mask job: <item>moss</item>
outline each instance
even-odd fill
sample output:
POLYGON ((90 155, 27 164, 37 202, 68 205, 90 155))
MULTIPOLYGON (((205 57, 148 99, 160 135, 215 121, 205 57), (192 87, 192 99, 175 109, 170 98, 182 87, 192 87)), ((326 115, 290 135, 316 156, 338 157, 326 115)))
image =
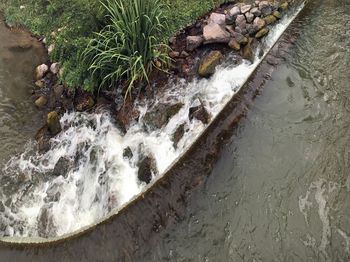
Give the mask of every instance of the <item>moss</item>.
MULTIPOLYGON (((103 9, 100 2, 95 0, 62 0, 58 1, 42 0, 0 0, 0 11, 4 12, 6 20, 10 25, 24 26, 34 34, 39 37, 45 37, 47 45, 54 43, 55 47, 53 52, 50 55, 51 60, 55 62, 59 62, 63 65, 64 73, 61 80, 70 87, 75 88, 82 88, 86 90, 93 90, 95 83, 93 83, 87 71, 88 65, 81 62, 80 56, 93 36, 94 32, 98 32, 105 24, 103 9)), ((169 21, 170 31, 164 35, 164 40, 172 34, 180 29, 193 22, 200 16, 217 5, 226 1, 222 0, 164 0, 170 8, 164 10, 169 21)))

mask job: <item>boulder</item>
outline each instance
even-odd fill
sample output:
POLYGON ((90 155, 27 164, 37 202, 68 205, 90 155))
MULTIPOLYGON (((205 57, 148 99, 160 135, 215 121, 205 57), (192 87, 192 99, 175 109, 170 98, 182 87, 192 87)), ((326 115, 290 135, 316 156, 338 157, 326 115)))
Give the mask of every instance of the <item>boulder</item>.
POLYGON ((160 129, 167 124, 170 119, 179 112, 183 105, 182 103, 171 104, 159 103, 152 109, 146 112, 146 113, 143 118, 144 123, 148 126, 151 130, 160 129))
POLYGON ((213 14, 212 12, 208 20, 209 25, 210 24, 212 23, 220 25, 224 25, 225 23, 225 18, 226 20, 225 14, 222 14, 213 12, 213 14))
POLYGON ((251 9, 250 12, 251 13, 255 16, 257 17, 261 15, 261 12, 258 7, 255 7, 251 9))
POLYGON ((53 168, 52 175, 55 176, 61 176, 65 178, 67 178, 69 170, 71 169, 72 165, 72 161, 67 157, 61 156, 55 165, 54 170, 53 168))
POLYGON ((55 135, 59 133, 61 131, 61 127, 59 119, 59 116, 57 112, 55 111, 51 111, 47 116, 47 126, 49 131, 51 135, 55 135))
POLYGON ((46 64, 42 64, 38 66, 35 70, 35 80, 39 80, 43 78, 44 78, 45 74, 48 72, 49 68, 46 64))
POLYGON ((47 99, 43 96, 41 96, 35 100, 35 104, 38 108, 42 108, 43 107, 47 104, 47 99))
POLYGON ((202 58, 200 62, 198 72, 199 76, 204 77, 209 77, 213 74, 214 74, 216 66, 219 64, 223 56, 221 52, 219 51, 211 51, 211 52, 202 58))
POLYGON ((269 30, 269 29, 265 27, 266 28, 262 28, 259 32, 256 33, 255 37, 258 39, 263 37, 268 34, 269 30))
POLYGON ((197 48, 203 44, 204 40, 203 36, 187 36, 186 41, 186 50, 191 51, 195 50, 197 48))
POLYGON ((185 124, 181 124, 175 131, 172 138, 173 143, 175 148, 177 148, 178 142, 181 140, 185 133, 185 124))
POLYGON ((282 12, 287 10, 289 6, 288 2, 286 2, 282 3, 279 7, 278 10, 282 12))
POLYGON ((237 39, 232 38, 234 39, 231 39, 229 43, 229 47, 234 50, 239 51, 241 47, 240 48, 240 44, 235 40, 237 39))
POLYGON ((153 156, 149 155, 141 160, 139 164, 138 177, 138 178, 140 181, 145 183, 148 184, 151 182, 152 178, 153 175, 157 175, 158 173, 157 164, 156 166, 156 161, 153 156))
POLYGON ((203 104, 201 103, 200 105, 193 107, 192 106, 189 110, 189 119, 192 121, 194 118, 200 121, 204 124, 208 124, 210 120, 210 115, 206 109, 205 108, 203 104))
POLYGON ((228 43, 230 40, 230 33, 226 31, 223 27, 217 24, 213 23, 206 25, 203 29, 204 42, 205 44, 214 43, 228 43))
POLYGON ((251 10, 252 6, 250 5, 242 5, 240 9, 242 14, 244 14, 251 10))
POLYGON ((51 72, 56 75, 57 74, 59 73, 60 68, 59 63, 53 63, 52 65, 51 63, 50 70, 51 72))
POLYGON ((277 21, 276 17, 272 15, 269 15, 265 17, 264 20, 267 26, 268 25, 275 23, 277 21))
POLYGON ((259 4, 259 9, 261 13, 262 16, 266 16, 271 15, 273 10, 272 7, 268 1, 261 1, 259 4))
POLYGON ((258 17, 256 17, 253 22, 253 24, 257 29, 258 30, 262 29, 265 25, 266 24, 265 20, 258 17))
POLYGON ((248 11, 245 15, 247 22, 250 23, 254 20, 255 16, 251 13, 249 12, 248 11))

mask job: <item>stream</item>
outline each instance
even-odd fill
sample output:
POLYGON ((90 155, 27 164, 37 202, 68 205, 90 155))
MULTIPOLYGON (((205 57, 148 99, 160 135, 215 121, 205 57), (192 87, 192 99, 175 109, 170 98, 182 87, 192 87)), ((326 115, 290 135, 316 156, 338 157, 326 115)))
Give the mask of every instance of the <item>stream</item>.
MULTIPOLYGON (((350 261, 350 255, 350 116, 350 95, 348 66, 350 62, 350 1, 323 0, 310 2, 288 30, 289 37, 298 34, 296 41, 288 48, 258 97, 231 137, 227 140, 217 162, 205 183, 191 194, 184 217, 167 227, 158 234, 159 242, 150 241, 142 246, 140 258, 134 257, 131 261, 350 261)), ((66 113, 61 120, 65 131, 51 141, 52 150, 44 154, 34 153, 35 144, 30 141, 42 120, 29 99, 31 73, 34 67, 46 58, 34 45, 30 50, 10 50, 6 41, 0 42, 0 135, 3 142, 0 151, 1 198, 0 237, 52 237, 64 235, 91 224, 122 206, 146 187, 137 180, 136 164, 140 156, 151 152, 156 158, 158 170, 162 173, 186 150, 205 127, 201 122, 188 120, 188 110, 199 96, 214 117, 244 81, 244 77, 237 79, 233 75, 247 76, 255 66, 245 62, 235 67, 229 66, 236 57, 229 57, 210 80, 203 80, 188 84, 188 89, 171 88, 163 100, 168 102, 181 96, 184 106, 161 131, 145 131, 142 119, 123 136, 111 118, 106 114, 66 113), (52 170, 63 155, 72 161, 65 176, 53 177, 52 170), (182 123, 188 126, 176 149, 170 139, 175 129, 182 123), (123 150, 129 146, 135 155, 130 159, 123 158, 123 150), (19 59, 23 65, 23 73, 17 63, 19 59), (14 70, 18 79, 12 82, 14 70)), ((266 48, 276 40, 289 20, 284 20, 270 35, 262 48, 266 48)), ((0 24, 0 34, 15 42, 17 36, 0 24)), ((149 105, 139 104, 141 112, 145 113, 149 105)))

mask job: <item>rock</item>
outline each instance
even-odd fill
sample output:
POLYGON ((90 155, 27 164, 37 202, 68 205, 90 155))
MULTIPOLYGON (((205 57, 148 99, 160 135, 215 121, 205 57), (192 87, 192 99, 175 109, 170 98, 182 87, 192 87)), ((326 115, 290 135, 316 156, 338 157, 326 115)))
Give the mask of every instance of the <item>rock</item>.
POLYGON ((208 20, 209 25, 210 24, 212 23, 220 25, 224 25, 225 23, 225 14, 215 13, 216 12, 212 13, 211 14, 208 20))
POLYGON ((123 151, 123 156, 125 159, 129 159, 133 158, 133 153, 130 147, 126 147, 123 151))
POLYGON ((48 203, 50 204, 45 204, 40 210, 37 221, 38 225, 38 234, 39 236, 44 238, 55 237, 56 235, 56 228, 53 217, 52 210, 53 203, 48 203))
POLYGON ((47 51, 48 49, 48 54, 52 53, 54 51, 55 47, 55 45, 53 44, 51 44, 49 45, 47 51))
POLYGON ((226 19, 225 21, 227 25, 231 25, 234 24, 237 17, 241 12, 240 13, 240 8, 238 6, 234 6, 233 8, 229 10, 225 17, 226 19))
POLYGON ((0 202, 0 211, 1 213, 5 212, 5 206, 1 200, 0 202))
POLYGON ((238 15, 236 19, 236 23, 235 21, 237 28, 238 26, 241 30, 245 29, 247 21, 246 20, 246 19, 244 15, 238 15))
POLYGON ((255 7, 251 9, 250 12, 251 13, 255 16, 257 17, 261 15, 261 10, 260 12, 259 8, 255 7))
POLYGON ((173 105, 161 103, 155 106, 155 108, 149 111, 144 115, 143 120, 145 124, 153 130, 156 129, 160 129, 167 124, 170 119, 179 112, 183 105, 182 103, 171 104, 173 105))
POLYGON ((35 80, 39 80, 43 78, 44 78, 45 74, 48 72, 49 68, 46 64, 41 64, 43 65, 39 65, 35 70, 35 80))
POLYGON ((206 25, 203 30, 204 42, 205 44, 214 43, 228 43, 230 40, 230 33, 225 30, 224 28, 217 24, 213 23, 206 25))
POLYGON ((186 52, 186 51, 181 51, 180 56, 180 57, 185 58, 189 56, 190 56, 189 53, 186 52))
POLYGON ((239 33, 235 33, 234 36, 237 42, 242 45, 246 45, 248 42, 248 38, 243 35, 239 33))
POLYGON ((242 57, 247 60, 248 60, 253 63, 254 59, 254 55, 251 44, 250 42, 244 47, 242 57))
POLYGON ((53 63, 52 65, 51 63, 50 70, 51 72, 56 75, 57 74, 59 73, 60 68, 59 63, 53 63))
POLYGON ((204 77, 209 77, 213 74, 214 74, 216 66, 219 64, 223 56, 222 55, 220 51, 211 51, 210 53, 205 56, 201 59, 198 71, 199 76, 204 77))
POLYGON ((192 107, 189 109, 189 118, 191 121, 195 118, 200 121, 204 124, 208 124, 210 120, 210 115, 205 108, 202 103, 198 106, 192 107))
POLYGON ((180 52, 176 51, 173 51, 169 52, 169 57, 173 59, 181 57, 180 56, 180 52))
POLYGON ((59 119, 59 116, 57 112, 55 111, 53 111, 49 113, 47 117, 47 125, 48 129, 51 134, 51 135, 55 135, 59 133, 61 131, 61 127, 59 119))
POLYGON ((185 124, 181 124, 176 130, 173 135, 173 139, 172 137, 173 143, 175 148, 177 148, 178 143, 182 138, 184 136, 185 130, 185 124))
POLYGON ((39 79, 41 80, 37 80, 35 83, 35 86, 41 89, 45 87, 45 83, 44 79, 39 79))
POLYGON ((54 183, 50 185, 48 189, 46 191, 46 198, 45 196, 44 200, 46 203, 55 202, 59 201, 61 194, 59 190, 61 185, 60 183, 55 183, 54 181, 54 183))
POLYGON ((255 35, 255 34, 258 30, 257 26, 256 26, 252 24, 247 24, 247 29, 248 33, 250 36, 255 35))
POLYGON ((253 24, 257 29, 258 30, 262 29, 265 25, 266 24, 265 20, 258 17, 256 17, 253 22, 253 24))
POLYGON ((55 85, 53 88, 54 95, 56 100, 58 100, 62 97, 64 90, 64 86, 62 85, 55 85))
POLYGON ((274 11, 272 15, 278 19, 281 19, 282 17, 281 13, 278 11, 274 11))
POLYGON ((259 9, 262 15, 262 16, 266 16, 271 15, 273 10, 272 11, 272 7, 268 1, 261 1, 259 4, 259 9))
POLYGON ((234 39, 231 39, 229 43, 229 47, 234 50, 239 51, 240 49, 240 44, 235 40, 237 39, 232 38, 234 39))
POLYGON ((269 29, 265 27, 266 28, 262 28, 259 32, 257 32, 255 36, 257 39, 261 38, 266 35, 268 34, 269 30, 269 29))
POLYGON ((176 44, 176 38, 177 37, 173 36, 169 38, 169 44, 174 45, 176 44))
POLYGON ((142 182, 146 182, 144 183, 148 184, 151 182, 152 178, 153 175, 157 175, 158 173, 156 162, 153 156, 148 156, 144 158, 143 159, 139 164, 138 177, 138 179, 142 182))
POLYGON ((38 108, 42 108, 43 107, 47 104, 47 99, 43 96, 41 96, 35 100, 35 104, 38 108))
POLYGON ((240 14, 241 12, 239 7, 237 6, 235 6, 229 10, 228 15, 232 16, 236 16, 240 14))
POLYGON ((83 94, 77 96, 75 100, 75 106, 76 110, 81 112, 89 110, 95 105, 95 102, 92 96, 87 93, 83 93, 83 94))
POLYGON ((54 170, 53 168, 52 175, 55 176, 61 176, 65 178, 67 178, 69 170, 70 170, 72 163, 72 162, 68 157, 64 157, 64 155, 62 158, 61 156, 55 165, 54 170))
POLYGON ((240 10, 241 8, 241 13, 244 14, 251 10, 252 6, 250 5, 245 5, 241 6, 240 10))
POLYGON ((41 152, 47 152, 50 148, 50 139, 51 137, 48 131, 47 125, 46 125, 39 129, 40 130, 36 133, 35 138, 36 142, 37 140, 38 147, 38 151, 41 152))
POLYGON ((204 40, 203 36, 187 36, 186 41, 186 50, 191 51, 195 50, 197 48, 203 44, 204 40))
POLYGON ((269 15, 265 17, 264 20, 267 26, 268 25, 275 23, 277 21, 276 17, 272 15, 269 15))
POLYGON ((245 15, 247 22, 250 23, 254 20, 255 16, 251 13, 249 12, 248 11, 245 15))
POLYGON ((289 6, 288 2, 286 2, 282 3, 279 7, 278 10, 282 12, 287 10, 289 6))

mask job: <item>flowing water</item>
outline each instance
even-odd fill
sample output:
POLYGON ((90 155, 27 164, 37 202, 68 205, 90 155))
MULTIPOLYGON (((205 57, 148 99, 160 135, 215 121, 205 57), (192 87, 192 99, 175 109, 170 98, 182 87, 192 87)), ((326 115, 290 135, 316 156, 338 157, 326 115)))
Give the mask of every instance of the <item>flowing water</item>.
POLYGON ((187 209, 187 215, 183 220, 162 234, 163 241, 148 249, 148 256, 142 261, 350 261, 350 76, 349 72, 350 56, 350 1, 311 1, 301 16, 295 22, 285 38, 293 38, 293 34, 299 35, 296 43, 283 54, 285 61, 279 64, 245 119, 240 124, 238 130, 228 142, 204 187, 193 195, 187 209))
MULTIPOLYGON (((51 141, 51 150, 43 154, 35 153, 35 143, 28 143, 24 153, 15 156, 3 167, 2 188, 2 201, 5 205, 1 217, 3 230, 1 234, 7 237, 51 237, 60 236, 90 225, 121 207, 144 189, 146 185, 137 179, 137 164, 142 157, 150 154, 154 156, 160 174, 164 173, 171 165, 193 142, 206 127, 199 120, 190 120, 188 114, 189 108, 196 105, 201 101, 214 118, 238 90, 261 60, 257 56, 253 65, 246 61, 237 64, 238 59, 233 55, 228 57, 212 78, 195 81, 190 83, 170 84, 168 93, 157 102, 181 102, 183 106, 164 128, 154 131, 147 129, 143 120, 144 113, 150 109, 148 105, 140 104, 141 116, 139 122, 134 124, 125 135, 120 132, 110 116, 106 114, 67 113, 62 117, 61 122, 64 131, 51 141), (175 149, 172 141, 172 137, 176 129, 183 124, 187 125, 186 132, 175 149), (56 165, 63 160, 65 168, 64 175, 56 176, 52 174, 56 165), (130 159, 123 156, 124 149, 129 147, 134 155, 130 159)), ((292 20, 295 11, 280 21, 271 31, 260 48, 265 51, 269 50, 292 20)))

